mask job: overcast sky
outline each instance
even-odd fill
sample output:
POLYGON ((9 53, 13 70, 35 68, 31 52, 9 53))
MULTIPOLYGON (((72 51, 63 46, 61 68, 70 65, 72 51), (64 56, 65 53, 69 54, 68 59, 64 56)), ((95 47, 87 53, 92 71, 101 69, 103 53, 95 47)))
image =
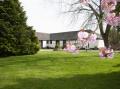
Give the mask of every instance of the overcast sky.
MULTIPOLYGON (((26 10, 26 15, 28 18, 27 22, 29 26, 33 26, 34 29, 38 32, 53 33, 60 32, 71 31, 75 31, 80 29, 80 25, 82 24, 84 18, 80 18, 82 19, 73 24, 72 22, 71 24, 72 16, 68 14, 63 14, 62 11, 67 8, 64 8, 66 7, 60 5, 60 3, 54 2, 54 0, 52 1, 48 0, 20 0, 21 4, 24 8, 25 12, 26 10)), ((55 0, 56 1, 58 0, 55 0)))

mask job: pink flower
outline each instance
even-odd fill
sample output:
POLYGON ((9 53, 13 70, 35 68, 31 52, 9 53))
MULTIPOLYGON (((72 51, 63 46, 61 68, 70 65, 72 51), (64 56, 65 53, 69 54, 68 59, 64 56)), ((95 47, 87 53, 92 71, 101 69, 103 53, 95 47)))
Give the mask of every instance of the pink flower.
POLYGON ((82 31, 78 32, 78 36, 79 40, 86 40, 88 37, 88 33, 86 32, 80 32, 82 31))
POLYGON ((75 45, 71 45, 70 50, 72 52, 76 51, 76 46, 75 45))
POLYGON ((119 24, 120 17, 119 16, 115 16, 115 13, 109 13, 107 17, 106 18, 106 22, 110 25, 114 26, 118 26, 119 24))
POLYGON ((115 7, 117 3, 117 1, 115 0, 103 0, 101 1, 101 5, 102 9, 106 12, 109 12, 115 9, 115 7))
POLYGON ((77 50, 76 46, 70 43, 67 43, 66 46, 66 48, 64 48, 64 51, 71 52, 76 52, 77 50))
POLYGON ((83 32, 79 31, 81 32, 78 32, 78 36, 79 40, 85 40, 83 39, 84 35, 83 32))
POLYGON ((95 43, 97 38, 97 35, 95 34, 91 34, 88 40, 89 40, 89 43, 95 43))

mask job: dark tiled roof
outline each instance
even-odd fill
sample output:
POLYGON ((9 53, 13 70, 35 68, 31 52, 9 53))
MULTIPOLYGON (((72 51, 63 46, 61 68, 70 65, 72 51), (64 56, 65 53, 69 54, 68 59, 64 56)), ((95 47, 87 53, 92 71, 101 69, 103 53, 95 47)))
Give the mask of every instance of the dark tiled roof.
POLYGON ((39 40, 50 40, 50 34, 38 32, 36 32, 36 36, 37 36, 39 40))
MULTIPOLYGON (((77 40, 77 33, 80 31, 69 31, 71 32, 66 32, 56 33, 52 33, 50 34, 37 32, 36 35, 37 36, 39 40, 77 40)), ((86 30, 86 32, 91 33, 89 32, 93 32, 90 30, 86 30)), ((97 33, 97 35, 98 35, 98 34, 97 33)))
MULTIPOLYGON (((53 40, 77 40, 78 36, 77 38, 77 35, 79 31, 72 31, 68 32, 54 33, 50 34, 50 39, 53 40)), ((89 30, 86 30, 86 32, 88 32, 89 33, 93 31, 89 30)))
POLYGON ((57 33, 53 33, 50 35, 50 39, 53 40, 73 40, 77 39, 77 35, 78 31, 73 31, 71 32, 67 32, 57 33))

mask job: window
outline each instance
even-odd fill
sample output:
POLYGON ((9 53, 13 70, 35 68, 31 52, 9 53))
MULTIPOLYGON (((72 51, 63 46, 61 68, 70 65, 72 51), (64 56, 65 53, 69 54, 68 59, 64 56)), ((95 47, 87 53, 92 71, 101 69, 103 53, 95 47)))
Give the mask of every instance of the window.
POLYGON ((52 40, 50 40, 50 44, 52 44, 52 40))
POLYGON ((49 41, 47 39, 47 44, 49 44, 49 41))

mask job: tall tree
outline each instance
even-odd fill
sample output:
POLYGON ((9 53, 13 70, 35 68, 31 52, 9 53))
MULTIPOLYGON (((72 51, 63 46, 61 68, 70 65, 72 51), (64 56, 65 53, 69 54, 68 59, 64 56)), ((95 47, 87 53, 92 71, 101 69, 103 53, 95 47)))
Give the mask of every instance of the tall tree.
MULTIPOLYGON (((110 46, 109 45, 109 41, 108 38, 110 31, 110 30, 112 26, 110 24, 106 23, 106 28, 105 25, 105 19, 104 21, 105 17, 105 13, 106 14, 103 9, 103 6, 101 6, 105 3, 101 1, 109 1, 109 3, 106 3, 109 5, 116 4, 113 2, 117 0, 75 0, 71 3, 73 4, 68 4, 71 6, 69 11, 68 12, 80 14, 84 12, 84 14, 88 14, 86 15, 91 17, 89 18, 88 19, 88 23, 89 21, 89 19, 94 18, 93 22, 97 21, 98 26, 102 37, 104 41, 106 47, 110 46)), ((118 2, 117 1, 116 12, 117 13, 119 13, 120 11, 120 7, 119 9, 120 3, 118 2)))
POLYGON ((35 37, 35 32, 32 28, 32 27, 27 26, 26 21, 27 19, 25 15, 25 11, 23 11, 23 7, 21 6, 19 1, 17 0, 3 0, 1 1, 0 2, 0 56, 17 55, 33 54, 37 52, 39 49, 39 43, 36 36, 35 37))

